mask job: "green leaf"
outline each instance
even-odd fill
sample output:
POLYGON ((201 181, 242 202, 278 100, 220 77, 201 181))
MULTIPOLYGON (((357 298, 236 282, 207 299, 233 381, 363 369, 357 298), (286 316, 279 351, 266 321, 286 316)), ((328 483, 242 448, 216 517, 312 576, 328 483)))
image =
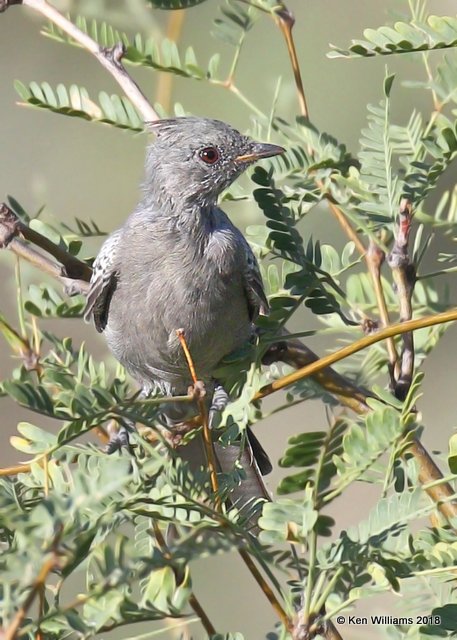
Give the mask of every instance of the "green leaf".
POLYGON ((384 84, 384 93, 386 98, 389 98, 390 96, 391 89, 395 78, 395 74, 393 74, 385 77, 384 84))
POLYGON ((457 433, 451 436, 449 443, 449 448, 448 461, 449 467, 452 473, 457 473, 457 433))
POLYGON ((336 472, 336 468, 332 458, 336 455, 340 455, 342 451, 342 440, 347 427, 347 422, 341 419, 335 421, 330 427, 328 432, 308 432, 289 438, 288 447, 283 457, 279 462, 280 466, 287 468, 292 467, 305 469, 304 471, 282 479, 277 490, 279 494, 286 494, 302 490, 308 485, 317 487, 317 497, 326 490, 336 472))
MULTIPOLYGON (((140 32, 132 37, 118 31, 104 22, 100 23, 93 19, 90 24, 84 16, 77 16, 74 21, 77 27, 96 41, 101 47, 110 49, 121 41, 125 50, 122 59, 123 63, 139 65, 184 77, 199 80, 215 76, 219 59, 218 54, 213 55, 209 62, 207 70, 198 63, 194 49, 190 46, 180 56, 176 43, 166 39, 158 40, 151 38, 145 39, 140 32)), ((80 43, 71 38, 68 34, 51 22, 44 28, 43 33, 57 42, 66 43, 80 47, 80 43)), ((59 98, 62 102, 61 106, 70 106, 64 104, 68 99, 64 92, 61 97, 58 91, 59 98)), ((124 101, 124 107, 126 111, 130 109, 136 114, 131 103, 124 101)), ((20 89, 24 92, 24 84, 20 89)))
POLYGON ((365 29, 364 34, 366 40, 353 40, 351 46, 347 49, 341 49, 331 45, 332 51, 327 54, 329 58, 342 58, 367 57, 379 55, 387 55, 425 51, 431 51, 457 47, 457 18, 447 17, 429 16, 425 22, 415 20, 411 23, 396 22, 392 28, 383 26, 376 29, 365 29))
POLYGON ((370 399, 369 404, 372 409, 361 421, 351 423, 343 438, 343 453, 333 457, 333 461, 340 477, 337 486, 342 487, 360 477, 373 466, 374 462, 380 458, 385 452, 389 451, 393 445, 401 439, 405 428, 399 413, 395 408, 387 406, 378 401, 370 399), (378 428, 381 423, 383 428, 378 428))
MULTIPOLYGON (((364 544, 368 543, 375 547, 382 545, 386 545, 390 542, 395 546, 397 536, 405 523, 425 515, 433 510, 433 505, 424 501, 423 492, 419 489, 398 494, 394 494, 380 500, 370 513, 367 520, 363 521, 356 526, 348 528, 348 535, 351 540, 360 542, 364 544)), ((406 539, 404 544, 408 544, 406 539)))
POLYGON ((110 96, 104 92, 99 93, 100 106, 91 100, 85 88, 73 85, 68 89, 62 84, 58 85, 55 91, 46 83, 39 84, 32 82, 27 86, 16 80, 15 87, 24 103, 37 108, 47 109, 59 114, 111 125, 122 129, 126 129, 136 132, 142 131, 144 127, 142 120, 128 98, 118 96, 114 94, 110 96))
POLYGON ((147 0, 154 8, 166 10, 174 10, 185 9, 190 8, 202 3, 207 0, 147 0))
POLYGON ((314 509, 311 490, 307 488, 303 501, 287 499, 280 499, 275 502, 266 502, 263 506, 263 511, 258 523, 262 530, 259 537, 260 541, 264 544, 273 544, 287 541, 290 542, 305 543, 309 534, 316 524, 319 516, 318 511, 314 509))

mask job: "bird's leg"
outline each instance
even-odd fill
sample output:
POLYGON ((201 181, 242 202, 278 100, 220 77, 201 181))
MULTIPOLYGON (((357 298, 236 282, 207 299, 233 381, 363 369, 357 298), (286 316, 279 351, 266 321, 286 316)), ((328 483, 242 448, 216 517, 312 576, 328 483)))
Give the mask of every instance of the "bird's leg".
MULTIPOLYGON (((105 448, 105 452, 109 454, 126 449, 132 454, 134 452, 130 442, 129 434, 136 432, 136 423, 128 418, 122 417, 115 423, 108 426, 109 441, 105 448)), ((136 400, 141 399, 145 399, 151 394, 151 388, 145 386, 135 397, 136 400)))

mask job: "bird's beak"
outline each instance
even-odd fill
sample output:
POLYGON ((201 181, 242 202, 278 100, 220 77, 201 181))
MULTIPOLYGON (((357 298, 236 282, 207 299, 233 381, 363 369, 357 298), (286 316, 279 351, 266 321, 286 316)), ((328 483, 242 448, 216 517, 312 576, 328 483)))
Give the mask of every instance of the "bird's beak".
POLYGON ((251 145, 251 149, 249 153, 239 156, 235 158, 235 162, 239 163, 248 162, 254 162, 264 158, 268 158, 277 155, 285 153, 285 149, 282 147, 277 145, 264 143, 257 143, 257 142, 251 145))

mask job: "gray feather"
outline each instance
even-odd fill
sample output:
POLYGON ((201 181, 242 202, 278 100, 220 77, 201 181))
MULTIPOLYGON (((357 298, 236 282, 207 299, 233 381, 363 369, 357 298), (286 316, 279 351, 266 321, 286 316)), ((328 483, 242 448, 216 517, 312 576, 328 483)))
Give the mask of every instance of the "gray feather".
MULTIPOLYGON (((245 238, 217 205, 218 197, 254 160, 283 152, 282 148, 255 142, 222 122, 197 118, 178 118, 154 123, 152 127, 157 136, 155 143, 148 148, 143 196, 135 210, 123 226, 106 240, 95 262, 85 313, 85 319, 93 316, 97 330, 103 332, 114 355, 138 382, 146 394, 156 387, 167 395, 185 394, 192 381, 184 354, 176 334, 176 329, 183 329, 199 378, 205 383, 210 401, 215 385, 212 373, 223 358, 243 345, 252 336, 253 322, 259 313, 268 313, 268 306, 257 261, 245 238), (208 162, 205 153, 209 148, 214 161, 208 162)), ((270 469, 268 458, 258 442, 254 439, 241 454, 237 445, 225 448, 215 445, 222 471, 240 457, 247 479, 234 492, 232 501, 236 503, 247 496, 268 498, 255 457, 256 452, 264 472, 270 469)), ((197 414, 197 407, 164 405, 165 418, 169 425, 187 418, 186 410, 197 414)))

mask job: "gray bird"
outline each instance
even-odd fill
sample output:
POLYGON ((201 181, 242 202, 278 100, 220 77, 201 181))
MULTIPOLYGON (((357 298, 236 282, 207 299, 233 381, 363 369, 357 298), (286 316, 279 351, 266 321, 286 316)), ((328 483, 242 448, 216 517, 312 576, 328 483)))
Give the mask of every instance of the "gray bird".
MULTIPOLYGON (((147 148, 143 195, 135 209, 123 226, 108 237, 95 260, 85 314, 86 320, 93 316, 97 330, 103 333, 113 354, 140 385, 144 396, 158 389, 166 396, 186 394, 192 382, 187 363, 175 330, 183 328, 198 377, 203 381, 213 410, 222 408, 228 399, 222 387, 213 377, 214 370, 224 357, 240 347, 252 337, 254 322, 259 313, 268 314, 268 305, 256 259, 244 237, 217 205, 218 197, 248 166, 261 159, 283 153, 283 147, 256 142, 221 121, 192 117, 161 120, 150 124, 157 140, 147 148)), ((230 498, 236 502, 267 494, 259 472, 267 473, 271 468, 267 455, 249 430, 247 447, 240 457, 239 447, 215 445, 220 470, 227 472, 239 458, 247 478, 230 498)), ((163 416, 169 427, 198 413, 195 406, 175 403, 163 405, 163 416)), ((111 451, 124 442, 126 434, 122 432, 110 445, 111 451)))

